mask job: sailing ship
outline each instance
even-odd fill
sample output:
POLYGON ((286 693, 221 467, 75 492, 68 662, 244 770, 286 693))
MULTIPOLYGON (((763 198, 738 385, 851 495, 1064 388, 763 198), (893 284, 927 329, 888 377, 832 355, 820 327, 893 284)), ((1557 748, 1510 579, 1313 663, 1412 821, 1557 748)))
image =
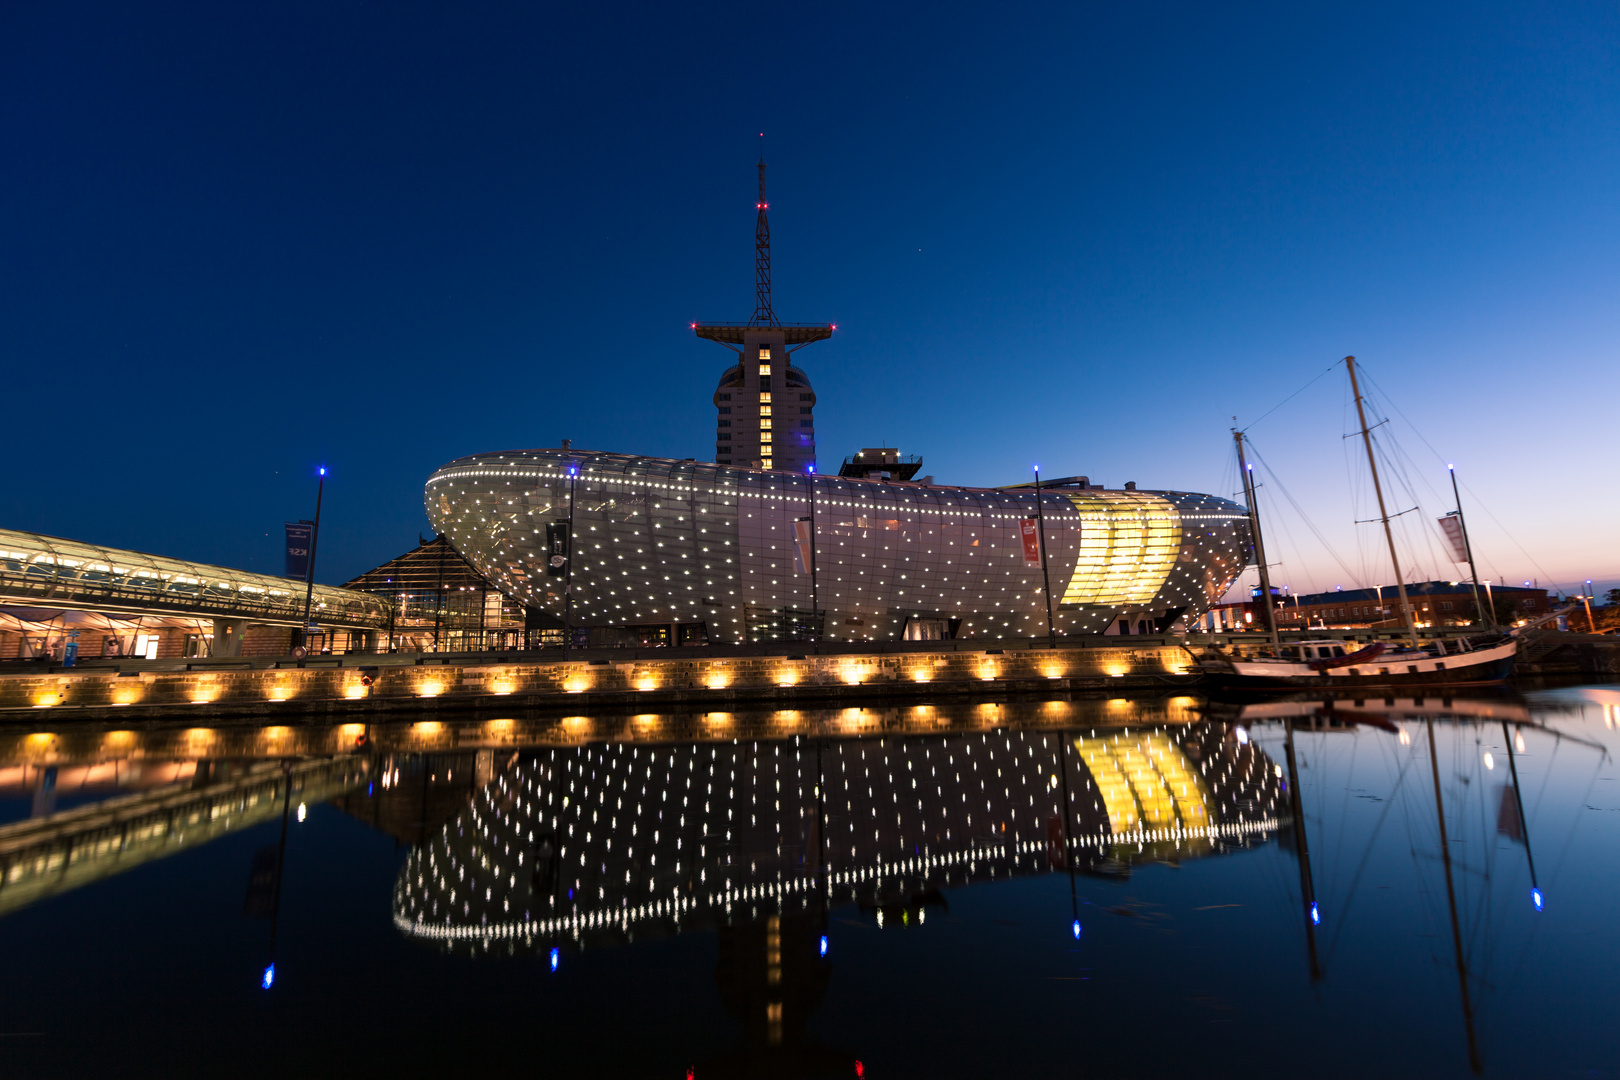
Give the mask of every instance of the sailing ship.
MULTIPOLYGON (((1198 658, 1200 669, 1213 681, 1237 689, 1288 690, 1303 687, 1370 687, 1493 684, 1510 677, 1520 642, 1515 631, 1503 632, 1494 628, 1483 634, 1420 640, 1406 591, 1355 368, 1354 356, 1345 359, 1382 524, 1395 577, 1406 641, 1400 644, 1372 641, 1358 648, 1341 640, 1283 641, 1278 631, 1252 475, 1244 454, 1243 432, 1235 430, 1240 472, 1248 503, 1255 556, 1258 566, 1268 645, 1256 650, 1210 648, 1198 658)), ((1478 579, 1459 504, 1457 518, 1477 594, 1478 579)))

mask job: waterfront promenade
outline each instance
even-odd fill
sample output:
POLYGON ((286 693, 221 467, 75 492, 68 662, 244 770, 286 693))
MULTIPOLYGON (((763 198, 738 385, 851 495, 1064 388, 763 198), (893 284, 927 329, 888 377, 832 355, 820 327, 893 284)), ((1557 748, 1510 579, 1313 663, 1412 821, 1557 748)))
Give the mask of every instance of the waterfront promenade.
MULTIPOLYGON (((575 650, 566 661, 559 651, 463 654, 351 654, 293 659, 202 659, 186 661, 132 661, 0 672, 0 722, 22 722, 48 709, 78 718, 124 721, 204 704, 212 717, 266 720, 289 718, 353 719, 444 712, 498 715, 521 710, 575 713, 601 709, 633 712, 672 707, 687 711, 747 706, 847 703, 882 699, 1017 696, 1190 688, 1201 682, 1194 654, 1217 639, 1210 635, 1061 639, 1056 649, 1039 642, 942 641, 850 646, 775 645, 634 650, 575 650)), ((1542 635, 1527 641, 1521 674, 1601 672, 1620 666, 1620 643, 1583 634, 1542 635)))

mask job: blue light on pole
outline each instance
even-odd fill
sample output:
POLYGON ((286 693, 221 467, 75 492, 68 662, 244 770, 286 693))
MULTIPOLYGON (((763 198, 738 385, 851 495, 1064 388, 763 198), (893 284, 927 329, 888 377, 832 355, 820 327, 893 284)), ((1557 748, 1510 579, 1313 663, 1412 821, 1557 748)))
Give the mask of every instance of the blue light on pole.
POLYGON ((1079 940, 1081 936, 1082 930, 1080 920, 1076 919, 1072 922, 1071 929, 1074 939, 1079 940))
POLYGON ((828 938, 825 934, 820 936, 819 943, 819 955, 825 957, 828 951, 828 938))
POLYGON ((1313 901, 1310 906, 1310 915, 1313 925, 1320 925, 1321 918, 1317 902, 1313 901))
POLYGON ((1538 887, 1531 890, 1531 897, 1535 910, 1540 913, 1543 910, 1544 900, 1542 892, 1538 887))
POLYGON ((550 970, 554 972, 557 970, 560 962, 560 949, 554 946, 550 951, 549 958, 549 962, 550 970))
POLYGON ((261 979, 261 985, 262 989, 267 990, 271 989, 275 978, 276 971, 274 963, 270 963, 264 970, 261 979))
POLYGON ((319 476, 324 477, 327 473, 327 469, 323 466, 319 468, 319 476))

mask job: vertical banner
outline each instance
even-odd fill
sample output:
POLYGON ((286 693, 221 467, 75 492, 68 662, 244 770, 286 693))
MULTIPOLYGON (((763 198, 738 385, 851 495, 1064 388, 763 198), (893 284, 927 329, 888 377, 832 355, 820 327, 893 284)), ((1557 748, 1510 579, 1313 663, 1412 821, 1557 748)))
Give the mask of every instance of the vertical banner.
POLYGON ((793 529, 795 544, 795 574, 809 574, 811 564, 811 520, 807 517, 796 519, 793 524, 793 529))
POLYGON ((569 552, 568 522, 551 522, 546 525, 547 558, 546 571, 548 576, 561 577, 566 576, 569 552))
POLYGON ((1040 540, 1038 532, 1038 519, 1022 519, 1020 523, 1023 544, 1024 558, 1027 566, 1041 566, 1040 540))
POLYGON ((286 537, 285 564, 285 576, 301 581, 305 581, 308 575, 310 545, 312 526, 309 522, 285 523, 286 537))
POLYGON ((1465 564, 1468 560, 1467 553, 1460 521, 1455 515, 1449 515, 1438 519, 1442 529, 1452 548, 1456 562, 1465 564))

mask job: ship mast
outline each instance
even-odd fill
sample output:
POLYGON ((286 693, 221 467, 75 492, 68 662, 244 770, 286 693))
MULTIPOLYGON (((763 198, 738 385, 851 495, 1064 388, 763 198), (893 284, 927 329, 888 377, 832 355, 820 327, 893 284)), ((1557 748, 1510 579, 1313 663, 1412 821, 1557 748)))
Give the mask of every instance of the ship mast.
POLYGON ((1395 581, 1400 603, 1402 619, 1407 633, 1415 648, 1418 644, 1414 621, 1407 595, 1383 495, 1363 402, 1359 389, 1353 356, 1347 356, 1345 360, 1353 392, 1366 453, 1377 497, 1381 523, 1383 527, 1394 571, 1395 581))
POLYGON ((1251 468, 1246 461, 1243 432, 1234 428, 1233 432, 1236 443, 1242 481, 1249 509, 1251 528, 1259 574, 1261 600, 1265 613, 1265 623, 1269 637, 1275 643, 1280 643, 1272 597, 1268 569, 1264 549, 1256 496, 1251 468))

